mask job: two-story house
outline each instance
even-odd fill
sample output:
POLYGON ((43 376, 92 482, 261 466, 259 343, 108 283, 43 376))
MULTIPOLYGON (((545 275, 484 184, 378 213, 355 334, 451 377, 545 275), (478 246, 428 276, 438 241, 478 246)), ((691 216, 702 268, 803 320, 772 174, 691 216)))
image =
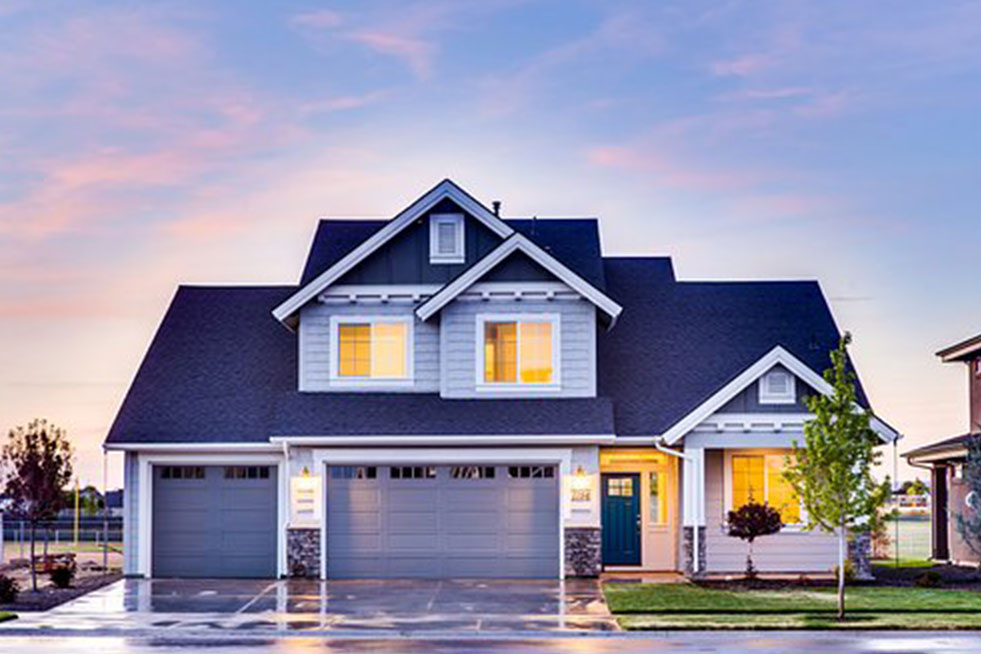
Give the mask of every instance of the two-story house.
POLYGON ((965 562, 977 563, 977 557, 970 549, 957 531, 955 516, 962 512, 974 510, 968 500, 969 490, 964 479, 964 467, 966 460, 968 439, 981 437, 981 334, 938 351, 937 356, 945 363, 956 362, 964 365, 968 376, 969 424, 967 433, 944 439, 908 452, 903 455, 911 465, 931 470, 932 558, 939 561, 965 562))
MULTIPOLYGON (((298 286, 179 288, 108 434, 106 448, 125 452, 125 572, 132 575, 193 577, 311 575, 324 578, 449 577, 559 577, 620 570, 740 571, 746 547, 725 534, 725 511, 753 499, 779 507, 788 528, 758 543, 754 559, 761 571, 829 571, 837 562, 833 535, 802 531, 801 505, 780 473, 789 447, 802 433, 808 394, 830 392, 821 374, 840 335, 816 282, 678 282, 668 257, 604 257, 596 219, 505 219, 446 179, 389 220, 320 221, 298 286)), ((897 437, 888 426, 872 421, 883 440, 897 437)), ((861 411, 869 406, 859 388, 861 411)))

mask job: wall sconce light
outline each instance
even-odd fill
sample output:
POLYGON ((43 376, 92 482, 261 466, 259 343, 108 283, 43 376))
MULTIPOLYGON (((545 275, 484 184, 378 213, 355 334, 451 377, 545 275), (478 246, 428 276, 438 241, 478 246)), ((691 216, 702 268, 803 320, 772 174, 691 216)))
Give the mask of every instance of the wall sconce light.
POLYGON ((591 500, 590 480, 588 475, 583 466, 578 465, 571 479, 571 489, 572 501, 581 502, 587 502, 591 500))

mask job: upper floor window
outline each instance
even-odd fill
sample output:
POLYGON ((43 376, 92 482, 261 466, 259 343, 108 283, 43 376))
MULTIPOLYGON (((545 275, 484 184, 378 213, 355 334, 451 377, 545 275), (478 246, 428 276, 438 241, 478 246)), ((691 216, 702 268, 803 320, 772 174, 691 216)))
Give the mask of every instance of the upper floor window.
POLYGON ((495 315, 478 315, 478 342, 483 343, 478 359, 478 384, 487 388, 553 386, 558 384, 558 315, 501 316, 495 315))
POLYGON ((788 371, 776 369, 767 373, 759 380, 759 404, 792 404, 796 401, 795 380, 793 374, 788 371))
POLYGON ((331 379, 337 381, 406 381, 411 379, 411 318, 398 316, 375 317, 333 316, 331 320, 331 379))
POLYGON ((465 259, 464 247, 465 241, 464 224, 464 216, 460 214, 431 214, 430 219, 430 263, 441 264, 453 264, 464 263, 465 259))

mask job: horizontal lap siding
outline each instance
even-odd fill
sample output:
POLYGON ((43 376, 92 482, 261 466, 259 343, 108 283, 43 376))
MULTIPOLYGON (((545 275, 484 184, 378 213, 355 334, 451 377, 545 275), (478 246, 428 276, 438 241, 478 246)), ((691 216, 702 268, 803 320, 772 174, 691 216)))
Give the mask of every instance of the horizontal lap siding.
POLYGON ((408 303, 368 305, 330 304, 315 303, 302 308, 300 320, 300 389, 304 391, 332 391, 330 384, 330 316, 341 315, 378 316, 413 316, 413 346, 414 383, 409 386, 376 386, 360 389, 347 387, 336 389, 346 392, 362 390, 369 392, 380 390, 427 393, 439 392, 439 346, 438 323, 434 318, 424 324, 414 317, 414 305, 408 303))
MULTIPOLYGON (((754 544, 753 564, 762 572, 829 572, 837 565, 838 545, 835 535, 815 530, 811 532, 794 533, 784 532, 758 539, 754 544)), ((706 510, 706 545, 707 567, 709 572, 739 572, 744 570, 749 546, 740 539, 728 536, 723 529, 725 509, 724 478, 724 450, 706 450, 705 457, 706 510)))
POLYGON ((443 309, 441 317, 441 340, 443 385, 441 392, 444 397, 460 398, 475 397, 516 397, 515 393, 499 393, 477 391, 476 338, 476 315, 499 313, 560 314, 560 363, 561 387, 559 391, 541 392, 542 397, 594 397, 596 393, 595 356, 596 327, 594 306, 583 300, 557 300, 552 301, 535 301, 503 302, 455 301, 443 309))

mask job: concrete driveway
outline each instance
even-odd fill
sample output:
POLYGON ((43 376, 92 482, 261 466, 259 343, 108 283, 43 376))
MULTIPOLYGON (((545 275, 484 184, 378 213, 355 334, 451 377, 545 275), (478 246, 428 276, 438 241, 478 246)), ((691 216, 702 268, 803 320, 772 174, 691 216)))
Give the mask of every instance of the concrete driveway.
POLYGON ((609 631, 616 629, 596 581, 385 580, 380 581, 123 580, 44 613, 25 613, 17 620, 0 625, 2 634, 27 630, 47 632, 78 631, 160 635, 191 630, 218 633, 342 632, 377 633, 437 632, 474 633, 609 631))

